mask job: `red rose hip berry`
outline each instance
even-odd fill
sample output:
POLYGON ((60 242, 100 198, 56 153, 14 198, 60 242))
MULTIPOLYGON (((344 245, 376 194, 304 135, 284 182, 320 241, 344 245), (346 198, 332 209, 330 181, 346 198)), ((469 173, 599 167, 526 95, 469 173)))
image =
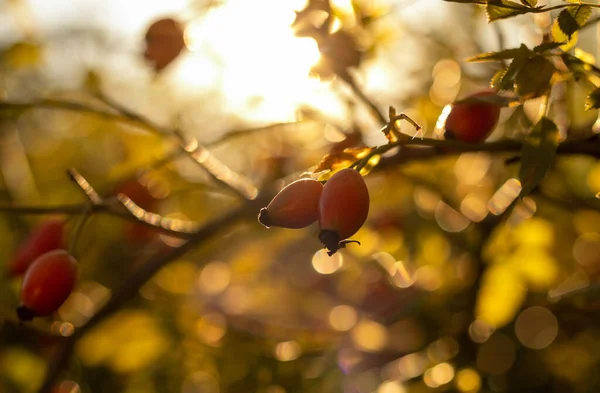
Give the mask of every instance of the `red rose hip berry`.
POLYGON ((25 321, 33 319, 35 317, 46 316, 51 314, 57 310, 64 302, 73 290, 77 276, 77 262, 66 250, 56 250, 47 253, 41 256, 34 261, 26 272, 23 280, 20 297, 21 304, 17 309, 17 314, 20 320, 25 321))
POLYGON ((327 249, 330 256, 350 242, 358 242, 347 239, 358 231, 366 220, 369 210, 369 195, 367 187, 362 176, 354 169, 346 168, 333 175, 324 186, 319 205, 319 224, 320 228, 319 239, 327 249))
POLYGON ((183 29, 177 20, 169 18, 164 18, 156 21, 151 24, 148 29, 145 36, 146 48, 144 54, 145 59, 149 61, 157 72, 168 66, 180 53, 185 48, 184 33, 183 29))
POLYGON ((474 98, 495 95, 494 91, 484 91, 467 97, 465 102, 458 102, 453 104, 450 112, 446 120, 445 126, 447 139, 455 139, 463 142, 476 143, 484 141, 494 129, 498 122, 500 114, 501 106, 493 103, 480 101, 469 101, 474 98))
POLYGON ((36 258, 50 251, 58 249, 64 249, 66 246, 66 240, 64 236, 64 221, 56 219, 51 219, 44 222, 29 234, 18 247, 15 254, 8 267, 8 273, 12 276, 17 276, 23 274, 36 258))
POLYGON ((315 222, 318 218, 318 210, 319 200, 324 186, 318 181, 311 179, 301 179, 291 183, 282 189, 272 200, 267 207, 261 209, 257 220, 266 227, 279 227, 291 229, 296 229, 303 228, 315 222))

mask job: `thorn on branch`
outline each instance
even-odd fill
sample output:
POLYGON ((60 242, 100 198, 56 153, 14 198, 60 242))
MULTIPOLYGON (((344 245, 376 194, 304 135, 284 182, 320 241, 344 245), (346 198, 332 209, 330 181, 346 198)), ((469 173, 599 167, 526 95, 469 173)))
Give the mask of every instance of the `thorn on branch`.
POLYGON ((103 203, 103 199, 95 190, 87 180, 74 168, 69 168, 68 173, 72 180, 76 182, 76 183, 82 190, 86 195, 91 202, 95 205, 100 205, 103 203))
POLYGON ((146 211, 137 205, 127 196, 123 194, 118 194, 117 197, 119 201, 127 210, 130 214, 138 220, 158 229, 166 230, 175 234, 190 234, 196 232, 200 226, 197 222, 191 221, 164 217, 158 214, 146 211))
POLYGON ((226 165, 211 154, 209 150, 202 145, 195 139, 186 140, 184 136, 179 131, 175 131, 176 135, 180 138, 182 149, 198 164, 205 170, 216 180, 229 188, 242 197, 247 200, 254 200, 258 195, 258 188, 254 185, 250 179, 232 170, 226 165))

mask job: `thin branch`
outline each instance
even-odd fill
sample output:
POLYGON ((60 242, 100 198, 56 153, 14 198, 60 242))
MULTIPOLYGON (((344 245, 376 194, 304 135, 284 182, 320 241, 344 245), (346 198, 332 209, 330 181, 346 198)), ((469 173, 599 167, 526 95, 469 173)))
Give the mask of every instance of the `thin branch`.
MULTIPOLYGON (((256 198, 258 190, 249 179, 233 171, 222 162, 214 157, 205 146, 199 143, 196 139, 188 140, 183 135, 180 130, 176 129, 168 133, 177 137, 180 143, 181 149, 205 170, 219 183, 228 188, 241 197, 248 200, 256 198)), ((141 123, 158 130, 160 128, 154 125, 151 121, 140 115, 131 111, 115 101, 103 95, 98 96, 102 101, 133 121, 141 123)))
POLYGON ((46 206, 28 206, 0 205, 0 212, 28 215, 49 215, 58 214, 81 215, 86 213, 86 205, 90 208, 92 213, 108 214, 129 220, 179 238, 189 238, 192 231, 184 228, 196 228, 200 225, 194 221, 180 220, 176 220, 160 216, 146 211, 140 208, 143 212, 143 214, 134 215, 116 199, 105 199, 101 204, 91 205, 87 203, 67 205, 46 206), (152 215, 153 219, 139 219, 145 214, 152 215), (177 225, 172 225, 174 221, 177 225))
POLYGON ((211 154, 209 150, 195 140, 185 143, 181 135, 182 145, 183 149, 193 161, 202 167, 214 180, 230 189, 243 198, 247 200, 254 200, 258 194, 258 188, 246 177, 232 170, 226 165, 211 154))
POLYGON ((156 126, 152 125, 147 122, 119 113, 113 111, 96 108, 91 105, 68 101, 51 99, 45 99, 24 103, 20 103, 4 101, 0 101, 0 110, 15 111, 20 112, 39 108, 61 110, 71 111, 93 115, 109 120, 127 123, 138 126, 151 132, 168 135, 168 131, 156 126))
POLYGON ((77 183, 77 184, 85 194, 92 204, 98 205, 103 203, 103 199, 96 191, 86 179, 76 170, 76 169, 72 168, 67 171, 72 180, 77 183))
POLYGON ((372 115, 383 125, 389 123, 385 116, 383 112, 371 101, 357 84, 355 80, 356 79, 351 76, 346 77, 345 75, 340 77, 350 86, 352 90, 356 95, 364 104, 368 106, 372 115))
POLYGON ((271 124, 266 126, 249 128, 234 130, 228 132, 222 137, 217 140, 210 142, 204 144, 204 147, 209 148, 213 147, 218 146, 233 139, 249 136, 260 133, 272 131, 276 130, 280 128, 292 127, 299 126, 307 121, 299 121, 297 122, 288 122, 271 124))
POLYGON ((79 215, 84 213, 85 204, 81 203, 79 204, 72 204, 48 206, 20 206, 0 204, 0 212, 27 215, 47 215, 58 214, 79 215))

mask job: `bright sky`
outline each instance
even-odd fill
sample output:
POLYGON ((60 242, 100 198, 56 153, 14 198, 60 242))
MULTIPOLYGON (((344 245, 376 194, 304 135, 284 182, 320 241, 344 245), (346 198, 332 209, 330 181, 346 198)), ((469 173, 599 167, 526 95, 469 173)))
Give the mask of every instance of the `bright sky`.
MULTIPOLYGON (((65 29, 82 30, 90 29, 104 32, 118 44, 112 51, 123 54, 116 61, 108 56, 82 61, 88 63, 100 62, 105 71, 117 68, 124 83, 131 83, 140 78, 135 68, 143 64, 137 52, 141 52, 142 38, 149 23, 154 19, 165 16, 171 16, 184 22, 186 29, 186 40, 190 49, 165 70, 169 82, 184 95, 193 95, 201 91, 221 91, 229 109, 235 112, 248 111, 249 102, 259 102, 247 116, 268 121, 293 121, 296 108, 300 103, 307 102, 332 105, 332 110, 341 110, 331 102, 335 100, 326 85, 308 77, 309 70, 320 56, 314 40, 294 37, 290 26, 295 16, 294 11, 304 8, 306 0, 227 0, 204 15, 191 11, 189 0, 140 0, 136 1, 106 0, 26 0, 35 21, 33 25, 38 36, 48 36, 65 29)), ((59 78, 76 73, 67 65, 54 64, 52 73, 59 78)), ((81 52, 72 56, 84 56, 81 52)), ((203 3, 197 0, 193 4, 203 3)))

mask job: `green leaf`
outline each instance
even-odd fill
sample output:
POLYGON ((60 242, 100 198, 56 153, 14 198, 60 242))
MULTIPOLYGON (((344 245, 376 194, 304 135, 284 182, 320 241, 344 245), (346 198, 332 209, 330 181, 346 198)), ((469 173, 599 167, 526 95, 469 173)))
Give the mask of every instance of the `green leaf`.
POLYGON ((473 4, 486 5, 488 1, 484 0, 445 0, 443 1, 449 2, 462 3, 469 4, 473 4))
POLYGON ((538 123, 534 125, 525 139, 522 149, 521 166, 519 176, 521 182, 522 188, 520 195, 521 198, 525 197, 535 189, 543 179, 548 171, 554 163, 556 153, 559 143, 559 132, 555 123, 546 117, 542 117, 538 123))
POLYGON ((547 43, 541 44, 533 48, 534 52, 542 54, 542 53, 556 49, 560 47, 566 43, 564 42, 551 42, 547 43))
POLYGON ((600 88, 595 88, 586 99, 585 108, 585 110, 597 109, 600 108, 600 88))
POLYGON ((465 59, 469 62, 484 61, 491 61, 512 59, 518 55, 523 50, 520 48, 512 48, 504 50, 495 52, 481 53, 472 57, 465 59))
POLYGON ((556 69, 552 63, 542 56, 538 55, 528 60, 519 70, 515 78, 516 91, 523 101, 540 96, 544 94, 550 89, 552 77, 556 69))
POLYGON ((571 6, 561 11, 557 19, 560 30, 566 34, 569 38, 582 27, 592 14, 592 9, 588 6, 571 6))
POLYGON ((4 102, 0 102, 0 120, 14 120, 19 118, 25 110, 24 106, 17 105, 13 105, 9 103, 4 102))
POLYGON ((521 3, 525 6, 532 7, 536 7, 537 5, 537 0, 520 0, 521 3))
POLYGON ((488 22, 492 22, 497 20, 509 18, 519 15, 525 14, 531 12, 535 12, 539 7, 534 8, 525 6, 521 4, 508 0, 487 0, 486 11, 488 22))
POLYGON ((493 77, 491 83, 493 84, 490 86, 503 90, 513 90, 514 80, 515 76, 517 75, 519 71, 527 62, 530 56, 531 52, 523 43, 518 52, 506 70, 500 76, 498 73, 493 77))
POLYGON ((571 74, 575 81, 579 82, 584 81, 590 83, 595 89, 595 85, 594 83, 600 73, 600 69, 593 64, 587 62, 577 57, 567 53, 561 54, 561 58, 563 62, 571 74))
POLYGON ((516 138, 518 134, 520 136, 526 130, 531 128, 533 124, 525 112, 523 104, 519 106, 515 108, 515 109, 506 120, 504 124, 504 128, 507 133, 505 137, 509 138, 513 137, 516 138))
MULTIPOLYGON (((495 73, 491 79, 490 82, 490 87, 500 88, 500 86, 505 75, 507 70, 507 68, 503 68, 495 73)), ((512 88, 503 88, 503 90, 512 90, 512 88)))

